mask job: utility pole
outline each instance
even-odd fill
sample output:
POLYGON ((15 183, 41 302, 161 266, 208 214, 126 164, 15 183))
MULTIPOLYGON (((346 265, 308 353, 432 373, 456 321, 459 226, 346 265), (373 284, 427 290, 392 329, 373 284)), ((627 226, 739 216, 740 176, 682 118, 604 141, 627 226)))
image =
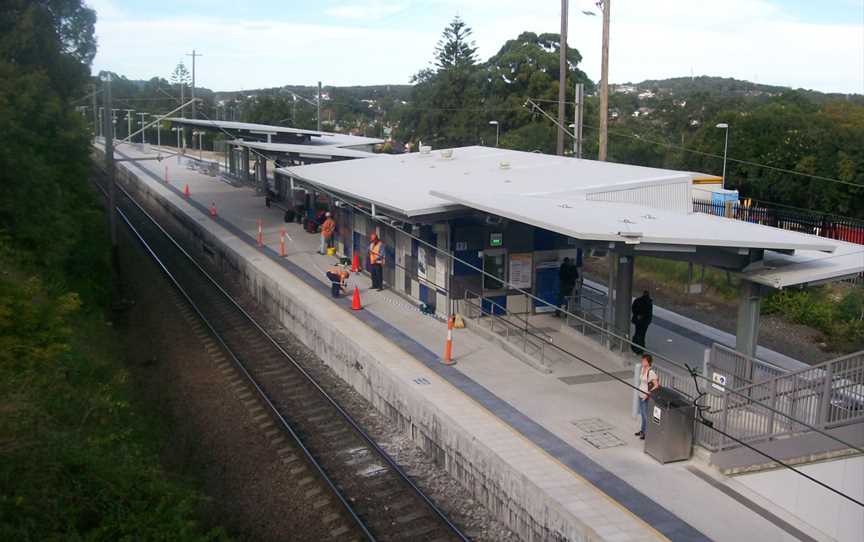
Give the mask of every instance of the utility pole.
MULTIPOLYGON (((193 49, 192 53, 185 56, 192 56, 192 77, 191 96, 192 100, 195 100, 196 72, 196 58, 203 56, 203 54, 199 54, 193 49)), ((192 106, 192 119, 197 118, 196 113, 196 108, 197 102, 193 101, 192 106)))
POLYGON ((132 109, 124 109, 127 113, 127 138, 131 133, 132 135, 132 123, 134 110, 132 109))
POLYGON ((609 43, 610 9, 610 0, 603 0, 603 23, 602 46, 601 80, 600 93, 600 121, 599 150, 598 159, 602 161, 606 161, 607 155, 608 125, 608 65, 609 43))
POLYGON ((145 117, 149 115, 146 113, 138 113, 138 114, 141 118, 140 124, 142 128, 142 140, 142 144, 146 144, 146 131, 147 130, 143 129, 145 126, 145 117))
POLYGON ((321 102, 322 88, 322 84, 319 80, 318 84, 317 105, 317 131, 321 132, 321 102))
POLYGON ((561 23, 559 53, 559 81, 558 106, 557 155, 564 155, 564 134, 566 88, 566 77, 568 69, 567 60, 567 34, 568 12, 568 0, 561 0, 561 23))
MULTIPOLYGON (((116 197, 114 152, 113 137, 113 116, 106 114, 104 117, 105 125, 104 129, 105 139, 105 163, 108 186, 109 199, 108 204, 110 238, 112 247, 112 251, 116 262, 117 242, 116 219, 116 197)), ((106 74, 104 82, 104 93, 103 97, 104 108, 105 112, 112 111, 111 80, 111 74, 106 74)))
POLYGON ((574 157, 578 158, 582 158, 582 130, 584 119, 584 85, 581 83, 576 83, 575 86, 574 100, 575 104, 574 111, 574 157))
POLYGON ((93 111, 94 133, 94 141, 98 137, 99 131, 99 126, 97 106, 97 95, 96 86, 95 82, 92 86, 92 103, 93 111))

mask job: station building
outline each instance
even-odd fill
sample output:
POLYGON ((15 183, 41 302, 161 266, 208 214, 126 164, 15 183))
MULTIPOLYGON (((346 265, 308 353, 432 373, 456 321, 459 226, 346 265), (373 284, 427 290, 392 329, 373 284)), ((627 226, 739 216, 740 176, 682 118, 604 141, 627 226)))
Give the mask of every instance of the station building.
POLYGON ((370 233, 376 232, 385 244, 384 280, 391 288, 443 316, 452 312, 452 302, 469 297, 479 297, 486 311, 521 314, 547 310, 558 302, 558 268, 566 256, 580 263, 586 253, 608 254, 611 260, 610 292, 615 300, 612 325, 621 335, 629 335, 634 258, 644 255, 702 264, 732 271, 742 278, 737 333, 739 351, 752 356, 757 344, 760 298, 769 289, 819 283, 856 275, 864 270, 864 253, 861 246, 692 211, 694 180, 710 177, 700 174, 477 146, 395 155, 377 155, 373 158, 277 168, 272 181, 288 206, 304 200, 308 214, 325 207, 334 212, 338 227, 338 255, 351 259, 356 252, 364 266, 370 233))

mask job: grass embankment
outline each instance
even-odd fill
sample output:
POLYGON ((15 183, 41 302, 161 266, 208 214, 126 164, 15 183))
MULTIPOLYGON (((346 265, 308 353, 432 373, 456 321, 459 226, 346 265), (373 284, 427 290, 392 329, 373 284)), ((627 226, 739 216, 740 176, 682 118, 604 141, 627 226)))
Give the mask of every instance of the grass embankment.
MULTIPOLYGON (((789 289, 772 293, 765 297, 762 306, 762 314, 771 314, 791 323, 806 325, 821 332, 829 350, 841 352, 864 350, 864 286, 839 283, 799 290, 789 289)), ((648 257, 638 257, 636 261, 635 276, 638 282, 661 285, 678 292, 684 292, 688 281, 697 282, 701 279, 701 268, 694 266, 691 280, 687 263, 648 257)), ((736 304, 739 284, 735 277, 716 269, 706 268, 703 283, 705 293, 702 298, 714 303, 736 304)))
POLYGON ((100 295, 82 297, 65 289, 60 282, 42 280, 48 274, 33 269, 26 254, 13 253, 8 242, 0 237, 0 540, 210 540, 223 538, 221 531, 208 531, 195 520, 204 499, 187 481, 175 479, 160 466, 159 449, 165 438, 165 424, 146 412, 145 406, 129 402, 133 391, 123 364, 123 336, 108 323, 98 302, 100 295))

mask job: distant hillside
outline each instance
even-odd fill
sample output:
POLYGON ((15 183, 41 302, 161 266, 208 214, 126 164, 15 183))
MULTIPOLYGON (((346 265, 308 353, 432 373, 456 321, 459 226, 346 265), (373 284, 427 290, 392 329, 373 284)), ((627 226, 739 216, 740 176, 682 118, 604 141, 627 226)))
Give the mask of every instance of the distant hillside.
MULTIPOLYGON (((323 85, 322 91, 328 93, 335 92, 347 97, 359 99, 376 99, 387 96, 400 100, 408 100, 413 86, 402 84, 397 85, 340 86, 323 85)), ((317 86, 291 85, 260 89, 249 89, 233 91, 219 91, 214 93, 215 101, 230 100, 238 95, 247 96, 273 96, 294 93, 312 99, 317 93, 317 86)))
POLYGON ((720 97, 777 96, 781 94, 795 92, 803 95, 813 101, 818 103, 839 98, 848 99, 861 103, 864 97, 859 94, 825 93, 813 90, 761 84, 743 80, 702 75, 695 77, 680 77, 656 80, 646 80, 639 83, 629 83, 614 85, 613 88, 634 87, 640 91, 658 91, 662 94, 670 94, 678 96, 685 96, 700 93, 720 97))

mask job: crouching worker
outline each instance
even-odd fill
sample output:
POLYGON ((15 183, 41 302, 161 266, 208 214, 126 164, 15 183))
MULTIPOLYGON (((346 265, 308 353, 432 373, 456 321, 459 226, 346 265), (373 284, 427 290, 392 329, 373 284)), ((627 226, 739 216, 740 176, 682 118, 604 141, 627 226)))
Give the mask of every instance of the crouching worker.
POLYGON ((331 281, 331 291, 332 297, 336 298, 339 297, 341 291, 345 289, 347 285, 347 280, 350 275, 348 271, 342 265, 336 264, 331 267, 326 273, 327 278, 331 281))

